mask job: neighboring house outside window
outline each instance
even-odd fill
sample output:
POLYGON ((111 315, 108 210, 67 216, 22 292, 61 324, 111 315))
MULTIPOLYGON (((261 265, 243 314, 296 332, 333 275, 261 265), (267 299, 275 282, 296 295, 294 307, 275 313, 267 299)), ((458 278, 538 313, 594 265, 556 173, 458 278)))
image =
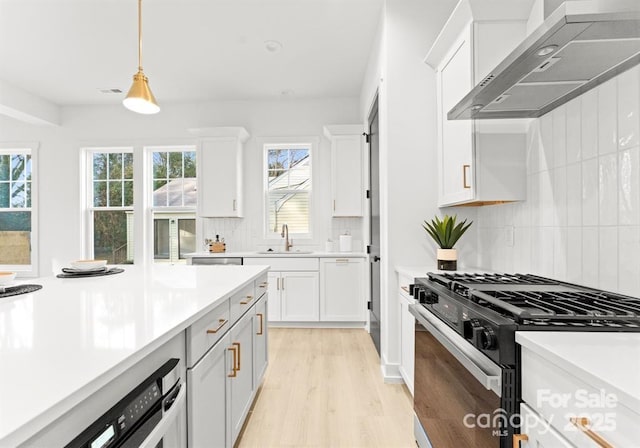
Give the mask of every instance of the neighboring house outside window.
POLYGON ((32 148, 0 148, 0 269, 17 271, 23 273, 37 274, 36 247, 35 240, 37 235, 34 228, 37 221, 35 217, 35 198, 33 160, 32 148))
POLYGON ((109 264, 129 264, 134 262, 134 238, 133 225, 134 189, 133 148, 101 148, 87 150, 87 155, 89 178, 87 196, 88 225, 90 238, 90 256, 96 259, 106 259, 109 264))
POLYGON ((311 162, 311 143, 265 144, 265 182, 266 204, 266 238, 279 238, 283 224, 287 224, 290 235, 300 238, 311 238, 311 179, 312 175, 311 162))
POLYGON ((176 263, 185 260, 185 254, 196 250, 196 224, 195 213, 197 202, 196 153, 195 147, 156 147, 147 149, 151 154, 152 171, 151 186, 152 196, 150 201, 153 218, 153 231, 154 261, 159 262, 165 262, 176 263))

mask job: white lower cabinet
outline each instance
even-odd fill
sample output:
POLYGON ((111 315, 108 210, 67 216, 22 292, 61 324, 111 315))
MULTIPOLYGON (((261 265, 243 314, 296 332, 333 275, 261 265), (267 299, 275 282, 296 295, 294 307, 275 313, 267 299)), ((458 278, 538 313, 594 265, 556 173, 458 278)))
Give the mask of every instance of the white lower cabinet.
POLYGON ((234 371, 229 378, 230 380, 231 416, 231 430, 232 438, 234 442, 239 434, 252 402, 253 385, 254 381, 253 374, 253 313, 249 312, 243 316, 231 330, 231 346, 236 364, 234 371))
POLYGON ((319 289, 319 276, 318 272, 281 272, 280 279, 281 321, 287 322, 319 321, 319 309, 318 305, 319 289))
POLYGON ((231 446, 232 439, 227 422, 226 416, 230 414, 230 406, 231 402, 229 374, 232 374, 233 354, 229 349, 231 345, 231 336, 227 334, 187 373, 188 395, 188 447, 199 447, 206 446, 220 448, 231 446))
MULTIPOLYGON (((200 347, 200 332, 213 337, 202 358, 197 358, 199 350, 191 349, 187 373, 188 429, 188 446, 192 448, 208 447, 215 448, 231 448, 236 442, 265 373, 268 360, 267 346, 268 328, 266 324, 268 301, 268 293, 247 305, 250 309, 239 311, 243 314, 234 318, 227 324, 221 316, 225 306, 229 309, 230 303, 237 296, 242 300, 238 303, 249 301, 248 296, 254 297, 247 286, 227 301, 217 307, 187 330, 187 347, 200 347), (210 325, 201 325, 209 321, 210 325)), ((255 287, 256 294, 264 293, 262 285, 266 286, 266 276, 256 281, 262 288, 255 287)))
POLYGON ((416 301, 408 295, 408 293, 401 292, 399 297, 400 309, 401 329, 400 333, 401 341, 401 360, 399 369, 402 377, 412 396, 414 392, 414 373, 415 355, 414 351, 415 343, 415 317, 409 311, 409 306, 416 301))
POLYGON ((267 333, 268 311, 268 303, 267 296, 264 296, 255 306, 253 330, 254 378, 254 389, 258 388, 265 373, 268 363, 268 344, 267 333))
POLYGON ((348 321, 353 322, 366 321, 364 289, 364 260, 360 258, 322 258, 320 264, 320 321, 348 321))
MULTIPOLYGON (((515 435, 514 439, 520 439, 520 448, 571 448, 574 446, 567 440, 546 421, 528 406, 523 403, 520 407, 521 424, 520 435, 515 435)), ((517 442, 514 442, 514 447, 518 446, 517 442)))

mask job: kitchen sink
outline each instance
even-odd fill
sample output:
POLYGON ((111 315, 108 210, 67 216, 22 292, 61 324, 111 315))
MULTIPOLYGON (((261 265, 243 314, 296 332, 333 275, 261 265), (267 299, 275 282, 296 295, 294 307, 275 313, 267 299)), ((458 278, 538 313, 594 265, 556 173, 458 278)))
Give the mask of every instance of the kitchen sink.
POLYGON ((296 251, 298 250, 288 251, 273 250, 269 251, 258 251, 257 254, 281 255, 296 255, 307 254, 311 254, 314 252, 312 251, 296 251))

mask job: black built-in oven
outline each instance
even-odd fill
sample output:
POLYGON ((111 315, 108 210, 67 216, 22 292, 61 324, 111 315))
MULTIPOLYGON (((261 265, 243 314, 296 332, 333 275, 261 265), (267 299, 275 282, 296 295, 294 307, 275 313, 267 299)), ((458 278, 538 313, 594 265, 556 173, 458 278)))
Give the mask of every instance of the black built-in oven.
MULTIPOLYGON (((468 343, 462 335, 451 327, 469 325, 470 320, 453 304, 442 306, 441 315, 437 317, 421 304, 411 305, 410 310, 416 319, 415 334, 414 403, 416 439, 420 448, 438 448, 463 447, 486 448, 510 448, 517 416, 517 387, 515 366, 500 365, 468 343)), ((469 331, 469 337, 483 338, 477 332, 469 331)))

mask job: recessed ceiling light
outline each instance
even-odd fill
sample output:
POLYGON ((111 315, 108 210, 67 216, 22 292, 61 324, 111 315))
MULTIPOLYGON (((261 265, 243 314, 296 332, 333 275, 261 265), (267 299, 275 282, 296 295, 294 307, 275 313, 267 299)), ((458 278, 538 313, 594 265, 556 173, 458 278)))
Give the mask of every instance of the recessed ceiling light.
POLYGON ((558 47, 557 45, 549 45, 539 49, 536 53, 539 57, 545 56, 554 52, 558 47))
POLYGON ((263 43, 267 52, 274 53, 279 52, 282 48, 283 47, 282 43, 279 42, 274 40, 268 40, 263 43))

